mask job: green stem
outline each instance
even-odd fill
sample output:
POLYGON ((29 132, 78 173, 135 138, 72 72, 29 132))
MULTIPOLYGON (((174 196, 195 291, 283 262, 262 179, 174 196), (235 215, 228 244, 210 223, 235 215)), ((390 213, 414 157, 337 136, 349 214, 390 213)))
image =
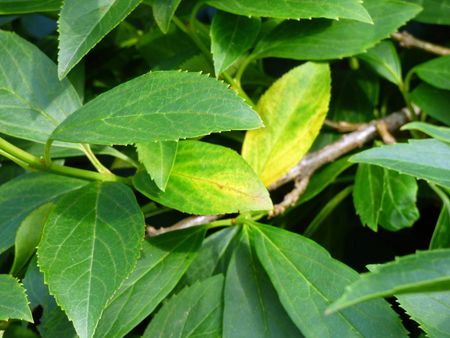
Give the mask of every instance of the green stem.
POLYGON ((81 147, 86 156, 99 173, 105 175, 112 175, 111 171, 104 166, 98 159, 92 151, 89 145, 87 144, 82 144, 81 147))
POLYGON ((412 106, 411 100, 409 96, 410 86, 410 82, 415 71, 413 67, 407 74, 404 81, 399 87, 400 91, 402 95, 408 110, 409 110, 411 116, 411 120, 415 120, 416 116, 414 110, 412 106))
POLYGON ((50 167, 52 163, 51 156, 51 148, 53 141, 52 139, 48 139, 46 143, 45 142, 44 152, 43 159, 44 157, 44 162, 47 167, 50 167))
POLYGON ((235 76, 235 80, 239 85, 241 88, 241 81, 243 74, 250 63, 254 60, 254 56, 251 54, 250 54, 243 60, 238 69, 235 76))
POLYGON ((172 20, 178 28, 191 38, 192 40, 200 50, 207 58, 212 65, 211 55, 209 49, 205 46, 201 40, 195 33, 195 32, 190 29, 179 19, 175 16, 174 16, 172 20))
POLYGON ((235 225, 235 219, 233 218, 228 218, 230 219, 226 219, 214 221, 208 224, 207 223, 207 228, 210 229, 219 227, 230 226, 235 225))
POLYGON ((223 72, 222 74, 225 80, 229 83, 233 90, 235 90, 237 94, 247 101, 247 102, 253 109, 256 106, 252 99, 250 98, 242 88, 239 83, 236 82, 227 72, 223 72))

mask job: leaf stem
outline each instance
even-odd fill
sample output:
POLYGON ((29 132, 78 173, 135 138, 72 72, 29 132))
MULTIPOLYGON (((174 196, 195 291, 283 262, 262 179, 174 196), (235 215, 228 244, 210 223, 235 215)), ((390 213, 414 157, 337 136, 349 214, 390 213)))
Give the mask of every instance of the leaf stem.
POLYGON ((230 76, 227 72, 223 72, 222 75, 224 78, 230 85, 235 92, 240 96, 253 108, 257 107, 256 106, 252 99, 250 98, 242 88, 238 82, 230 76))
POLYGON ((81 147, 86 156, 99 173, 103 175, 113 175, 111 171, 104 166, 98 159, 92 151, 89 145, 87 144, 82 144, 81 147))
POLYGON ((51 148, 53 141, 53 139, 48 139, 46 143, 45 142, 44 152, 43 159, 44 157, 44 162, 47 167, 50 167, 52 163, 51 156, 51 148))

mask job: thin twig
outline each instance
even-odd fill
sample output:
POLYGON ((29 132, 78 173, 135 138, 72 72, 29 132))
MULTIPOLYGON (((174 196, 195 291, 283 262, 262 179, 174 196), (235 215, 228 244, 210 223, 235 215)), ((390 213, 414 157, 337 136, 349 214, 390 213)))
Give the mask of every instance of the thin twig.
POLYGON ((385 144, 392 144, 396 143, 396 141, 394 137, 390 132, 388 129, 388 127, 384 121, 379 121, 376 125, 378 133, 385 144))
POLYGON ((428 52, 439 55, 450 55, 450 48, 433 44, 431 43, 417 38, 405 31, 400 32, 392 33, 391 37, 398 42, 399 42, 400 46, 407 48, 414 48, 421 49, 428 52))
POLYGON ((344 133, 351 132, 362 129, 363 128, 367 126, 367 124, 365 123, 354 123, 343 121, 337 121, 325 120, 323 124, 339 132, 344 133))
MULTIPOLYGON (((401 111, 393 113, 382 119, 372 121, 363 128, 359 130, 344 135, 337 141, 317 151, 307 155, 293 168, 283 177, 270 186, 268 190, 272 191, 291 181, 297 181, 294 190, 287 194, 284 200, 279 204, 275 205, 274 209, 271 213, 272 218, 273 217, 284 211, 287 207, 295 203, 301 195, 306 189, 310 179, 316 170, 327 164, 375 139, 379 134, 377 128, 377 124, 384 123, 389 134, 396 131, 403 125, 410 121, 410 115, 406 108, 401 111)), ((213 215, 209 216, 192 216, 182 220, 172 226, 156 229, 149 226, 147 231, 149 236, 155 236, 164 233, 190 227, 209 223, 221 217, 220 215, 213 215)))

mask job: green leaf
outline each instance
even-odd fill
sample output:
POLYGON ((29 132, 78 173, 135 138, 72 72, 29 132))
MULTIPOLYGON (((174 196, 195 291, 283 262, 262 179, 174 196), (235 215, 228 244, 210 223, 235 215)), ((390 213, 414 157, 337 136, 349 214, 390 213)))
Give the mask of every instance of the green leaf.
POLYGON ((39 332, 42 338, 52 338, 57 337, 72 338, 76 338, 78 337, 72 324, 68 319, 65 313, 57 306, 56 306, 46 313, 45 312, 41 318, 41 323, 39 326, 39 332))
POLYGON ((40 241, 43 227, 48 218, 49 214, 53 208, 53 205, 49 203, 38 208, 31 212, 22 222, 17 230, 14 248, 15 252, 14 257, 14 261, 9 274, 17 275, 33 255, 40 241))
POLYGON ((196 141, 184 141, 179 143, 178 150, 174 166, 164 193, 152 182, 146 172, 140 171, 133 177, 133 183, 138 191, 155 201, 166 206, 188 213, 204 215, 240 212, 256 210, 271 210, 272 204, 268 192, 250 167, 237 153, 230 149, 222 146, 196 141))
POLYGON ((426 332, 427 336, 433 338, 448 337, 450 332, 450 321, 447 319, 450 318, 450 291, 445 291, 441 292, 436 292, 402 295, 398 295, 396 296, 400 305, 412 319, 420 324, 420 328, 426 332))
POLYGON ((411 96, 412 101, 424 111, 428 115, 450 126, 450 114, 448 114, 448 107, 450 104, 450 91, 438 89, 425 83, 421 83, 412 91, 411 96))
POLYGON ((154 142, 148 142, 136 144, 139 160, 144 166, 147 172, 160 190, 165 191, 166 186, 170 176, 175 160, 177 150, 178 142, 174 141, 158 141, 154 142))
POLYGON ((15 278, 10 275, 0 275, 0 297, 1 301, 0 306, 0 320, 16 319, 30 321, 28 322, 33 322, 32 314, 28 305, 28 301, 24 289, 15 278))
POLYGON ((161 235, 144 242, 143 252, 135 269, 109 302, 103 314, 94 337, 106 337, 111 338, 122 337, 148 316, 176 285, 195 257, 203 239, 205 232, 205 227, 195 227, 190 229, 182 230, 161 235))
POLYGON ((216 80, 199 74, 174 71, 151 72, 120 85, 97 97, 70 116, 53 133, 52 138, 72 142, 78 142, 109 145, 114 144, 128 144, 141 142, 175 140, 182 138, 201 136, 213 132, 225 131, 234 129, 243 130, 261 127, 262 123, 257 114, 236 95, 223 84, 216 80))
POLYGON ((406 22, 411 19, 420 11, 420 7, 416 5, 397 0, 365 0, 364 5, 368 11, 374 23, 365 23, 342 19, 338 21, 332 21, 323 19, 305 20, 299 22, 293 21, 287 21, 282 23, 259 42, 255 49, 255 55, 259 57, 277 57, 301 60, 323 60, 341 58, 361 53, 372 47, 378 42, 387 37, 406 22))
POLYGON ((423 7, 423 10, 414 20, 426 23, 435 24, 450 25, 450 0, 406 0, 420 5, 423 7))
POLYGON ((260 19, 234 15, 224 12, 218 11, 213 18, 210 32, 211 38, 211 51, 213 56, 215 72, 216 76, 226 70, 245 53, 248 49, 252 47, 260 30, 261 24, 260 19))
POLYGON ((182 278, 182 284, 192 285, 194 282, 199 281, 220 273, 225 274, 226 269, 231 253, 235 241, 236 235, 239 231, 240 227, 227 227, 209 236, 204 240, 196 258, 194 260, 182 278))
POLYGON ((12 14, 31 13, 36 12, 59 11, 61 6, 62 0, 0 0, 0 15, 12 14))
POLYGON ((425 140, 410 140, 409 143, 397 144, 373 148, 359 153, 350 158, 351 162, 365 163, 377 165, 419 178, 429 180, 448 188, 450 187, 450 171, 447 169, 450 168, 450 145, 433 139, 427 139, 425 140))
POLYGON ((74 192, 68 193, 57 202, 45 225, 38 251, 39 264, 51 293, 73 323, 78 335, 83 338, 92 337, 107 302, 133 269, 138 258, 143 237, 144 221, 142 213, 130 188, 120 183, 92 183, 74 192))
POLYGON ((288 72, 273 84, 260 99, 256 108, 264 122, 266 128, 248 132, 245 138, 242 150, 243 156, 260 177, 266 186, 268 186, 284 175, 299 162, 309 149, 319 132, 326 115, 330 98, 331 86, 330 70, 328 64, 322 64, 308 62, 288 72))
POLYGON ((162 337, 221 337, 222 329, 222 321, 223 301, 222 296, 224 279, 222 275, 217 275, 185 288, 178 294, 174 296, 164 305, 151 322, 144 333, 143 338, 162 337))
POLYGON ((207 3, 219 9, 239 15, 267 17, 285 19, 295 19, 317 17, 336 19, 343 18, 372 23, 370 16, 358 0, 339 0, 341 1, 326 0, 319 2, 312 0, 298 0, 278 1, 274 3, 268 2, 264 0, 230 0, 226 1, 220 0, 208 0, 207 3))
POLYGON ((450 249, 440 249, 438 250, 425 251, 410 255, 396 258, 396 260, 388 263, 368 266, 370 273, 365 273, 361 274, 359 279, 350 284, 340 298, 339 298, 326 310, 331 313, 365 301, 380 297, 386 297, 399 294, 448 290, 450 283, 450 249))
POLYGON ((14 244, 17 229, 21 223, 27 216, 31 212, 42 205, 54 200, 67 193, 78 189, 88 183, 82 180, 61 176, 43 173, 33 173, 20 176, 0 186, 0 253, 4 251, 14 244))
POLYGON ((125 18, 142 0, 135 0, 123 1, 117 0, 99 1, 92 1, 86 2, 82 0, 65 0, 61 10, 58 24, 59 30, 58 75, 60 79, 64 78, 69 72, 99 41, 125 18))
POLYGON ((75 90, 67 79, 59 81, 57 76, 56 65, 41 51, 37 47, 13 33, 0 31, 0 47, 2 54, 0 61, 0 132, 9 135, 37 142, 45 143, 52 132, 64 119, 81 106, 81 102, 75 90))
POLYGON ((350 268, 330 257, 329 253, 313 241, 301 236, 287 231, 262 224, 256 223, 251 228, 251 238, 259 259, 273 284, 284 307, 293 321, 306 337, 325 337, 329 336, 344 337, 392 336, 399 337, 407 337, 406 332, 397 316, 387 303, 381 300, 377 300, 348 310, 331 315, 324 315, 326 307, 343 292, 345 286, 358 278, 358 274, 350 268))
POLYGON ((394 44, 390 41, 383 41, 365 53, 358 55, 359 58, 368 63, 371 68, 377 73, 389 81, 399 86, 401 86, 403 82, 402 77, 401 66, 399 58, 396 50, 394 44))
POLYGON ((435 191, 441 199, 443 203, 441 211, 436 225, 433 234, 430 244, 429 249, 450 248, 450 200, 447 194, 436 187, 432 186, 435 191))
POLYGON ((175 12, 181 1, 182 0, 155 0, 152 5, 153 13, 154 18, 158 26, 163 33, 167 33, 169 29, 170 23, 175 13, 175 12))
POLYGON ((226 274, 225 291, 224 295, 225 305, 223 324, 223 337, 298 337, 302 336, 287 314, 282 306, 274 289, 267 275, 256 258, 256 255, 250 247, 249 240, 248 230, 244 228, 239 245, 235 250, 232 257, 226 274))
POLYGON ((417 74, 421 79, 430 84, 438 88, 446 90, 450 90, 450 55, 433 59, 416 67, 415 70, 417 74))
POLYGON ((450 143, 450 128, 436 126, 432 124, 421 122, 415 121, 409 123, 405 125, 400 129, 405 130, 417 130, 422 132, 438 140, 448 143, 450 143))

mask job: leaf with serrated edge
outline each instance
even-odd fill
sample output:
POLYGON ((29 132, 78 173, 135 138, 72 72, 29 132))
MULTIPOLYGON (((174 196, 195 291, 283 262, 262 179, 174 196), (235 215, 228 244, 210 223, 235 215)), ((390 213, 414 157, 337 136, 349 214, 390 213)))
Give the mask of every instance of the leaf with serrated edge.
POLYGON ((89 183, 83 180, 62 176, 44 173, 32 173, 17 177, 0 186, 0 253, 14 244, 17 229, 26 216, 35 209, 46 203, 54 200, 65 194, 78 189, 89 183))
POLYGON ((308 62, 286 73, 267 90, 258 102, 256 109, 259 113, 266 127, 262 129, 247 132, 242 149, 242 155, 260 177, 265 185, 268 186, 284 175, 299 162, 309 149, 319 132, 327 113, 331 89, 331 78, 328 64, 323 64, 308 62))
POLYGON ((370 16, 362 5, 360 1, 356 0, 326 0, 319 1, 313 0, 288 0, 272 2, 264 0, 207 0, 208 4, 225 11, 241 15, 250 16, 255 16, 270 17, 284 19, 294 19, 318 17, 334 19, 345 18, 365 22, 372 23, 370 16))
POLYGON ((230 67, 236 61, 253 45, 260 30, 261 22, 258 18, 250 18, 243 16, 239 16, 219 11, 214 16, 212 21, 210 33, 211 39, 211 50, 213 57, 216 76, 230 67))
POLYGON ((384 300, 377 300, 331 315, 325 315, 325 308, 344 291, 345 286, 358 279, 358 275, 355 271, 338 261, 331 258, 328 252, 316 243, 302 236, 274 227, 255 222, 251 228, 251 235, 252 245, 256 250, 259 259, 272 282, 285 309, 293 321, 306 337, 355 337, 384 336, 408 337, 397 315, 384 300))
POLYGON ((143 252, 135 269, 109 302, 102 316, 94 337, 118 338, 122 337, 148 316, 176 285, 195 257, 203 239, 205 232, 205 227, 195 227, 190 229, 182 230, 161 235, 144 242, 143 252), (149 292, 149 286, 157 286, 154 292, 149 292))
POLYGON ((9 135, 41 143, 45 143, 52 132, 64 119, 81 106, 80 98, 71 84, 67 79, 60 81, 57 76, 57 69, 55 64, 37 47, 14 33, 4 31, 0 31, 0 48, 1 52, 0 65, 0 132, 9 135))
POLYGON ((408 144, 402 143, 373 148, 359 153, 351 157, 349 161, 360 163, 367 163, 381 166, 405 174, 419 178, 432 181, 443 186, 450 188, 450 170, 450 145, 433 139, 427 139, 425 140, 410 140, 408 144))
POLYGON ((118 86, 98 96, 66 119, 53 133, 52 138, 66 141, 108 145, 115 144, 128 144, 142 142, 177 140, 181 138, 195 137, 221 131, 254 129, 262 126, 262 122, 256 113, 239 97, 222 83, 212 78, 196 73, 173 71, 160 71, 148 73, 118 86))
POLYGON ((133 269, 138 258, 144 233, 144 217, 130 188, 120 183, 96 183, 88 185, 75 192, 67 194, 57 202, 45 225, 38 251, 38 260, 40 268, 43 272, 51 293, 73 323, 78 335, 82 338, 92 337, 107 301, 114 293, 133 269))
POLYGON ((15 278, 10 275, 0 275, 0 320, 16 319, 30 321, 28 322, 33 322, 32 315, 28 304, 28 300, 25 293, 25 290, 15 278))
POLYGON ((145 331, 143 338, 164 337, 220 337, 222 332, 223 297, 222 298, 224 279, 222 275, 217 275, 199 282, 191 286, 186 287, 168 301, 155 316, 145 331), (176 321, 171 320, 177 317, 176 321))
POLYGON ((381 297, 386 297, 397 294, 448 290, 450 283, 450 249, 439 249, 435 250, 418 252, 414 254, 396 258, 396 260, 388 263, 368 266, 370 272, 361 274, 359 279, 348 285, 344 293, 326 311, 331 313, 368 300, 381 297))
POLYGON ((146 170, 159 189, 164 191, 174 164, 177 150, 178 142, 174 141, 158 141, 154 142, 137 143, 136 145, 139 161, 143 164, 146 170))
POLYGON ((175 163, 165 191, 161 192, 150 179, 146 172, 140 171, 133 178, 133 183, 138 191, 157 202, 172 208, 188 213, 202 215, 229 213, 257 210, 271 210, 272 204, 268 191, 247 163, 234 151, 225 147, 198 141, 183 141, 179 143, 175 163))
POLYGON ((422 132, 438 140, 448 143, 450 143, 450 128, 446 127, 442 127, 427 123, 423 122, 414 121, 402 126, 401 130, 417 130, 422 132))
POLYGON ((387 38, 401 26, 416 15, 422 9, 418 5, 396 0, 364 0, 364 6, 368 11, 374 23, 372 24, 343 19, 338 21, 333 21, 322 19, 304 20, 299 22, 293 21, 286 21, 282 23, 260 41, 255 48, 255 56, 262 57, 277 57, 301 60, 324 60, 347 57, 364 52, 383 39, 387 38))
POLYGON ((69 72, 82 58, 86 54, 108 33, 126 17, 143 0, 130 0, 126 1, 114 0, 89 1, 79 0, 64 0, 60 14, 58 23, 59 31, 58 73, 60 79, 64 78, 69 72))
POLYGON ((170 23, 181 0, 155 0, 152 5, 153 13, 154 18, 158 26, 163 33, 167 33, 169 29, 170 23))

